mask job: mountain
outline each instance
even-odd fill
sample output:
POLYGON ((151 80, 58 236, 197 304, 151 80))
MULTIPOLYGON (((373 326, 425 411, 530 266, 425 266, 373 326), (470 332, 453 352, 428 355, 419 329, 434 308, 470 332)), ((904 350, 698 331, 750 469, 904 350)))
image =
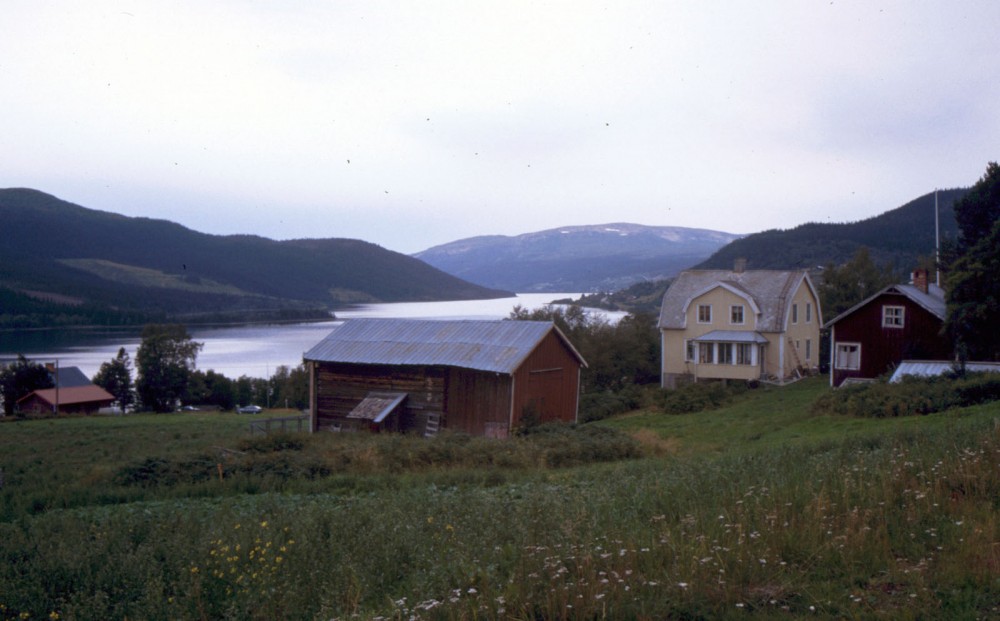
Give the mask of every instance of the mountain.
POLYGON ((169 221, 130 217, 81 207, 33 189, 0 189, 0 219, 3 229, 0 259, 0 315, 37 314, 56 306, 71 315, 100 316, 103 323, 127 323, 159 317, 197 319, 271 315, 293 318, 353 302, 420 301, 497 298, 511 294, 466 282, 408 256, 363 241, 347 239, 314 239, 279 241, 248 235, 219 236, 196 232, 169 221))
POLYGON ((588 226, 570 226, 513 236, 483 236, 464 239, 427 249, 412 256, 448 273, 485 286, 525 292, 556 292, 609 290, 618 289, 640 281, 667 278, 705 259, 712 253, 740 236, 711 230, 618 223, 588 226))
MULTIPOLYGON (((836 265, 846 263, 862 245, 868 247, 873 260, 907 274, 916 266, 920 258, 933 256, 935 249, 935 194, 931 192, 875 217, 851 223, 830 224, 824 223, 808 223, 788 230, 770 230, 743 237, 722 248, 696 267, 702 269, 723 269, 732 267, 736 258, 747 258, 747 269, 776 269, 815 268, 832 263, 836 265)), ((954 238, 959 234, 952 204, 967 193, 969 189, 951 189, 938 191, 940 239, 954 238)))

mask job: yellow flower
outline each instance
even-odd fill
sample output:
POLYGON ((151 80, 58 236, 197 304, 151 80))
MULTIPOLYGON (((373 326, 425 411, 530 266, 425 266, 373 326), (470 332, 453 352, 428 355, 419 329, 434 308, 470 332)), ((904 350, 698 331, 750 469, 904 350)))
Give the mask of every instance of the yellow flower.
POLYGON ((260 525, 262 528, 266 528, 268 524, 269 523, 265 520, 260 523, 260 525))

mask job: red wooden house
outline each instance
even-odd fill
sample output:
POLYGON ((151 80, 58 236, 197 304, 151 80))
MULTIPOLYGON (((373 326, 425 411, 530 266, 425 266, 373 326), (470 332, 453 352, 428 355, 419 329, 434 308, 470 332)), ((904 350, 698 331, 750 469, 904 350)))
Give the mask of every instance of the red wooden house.
POLYGON ((831 320, 824 326, 830 330, 831 348, 830 386, 837 387, 847 380, 871 380, 892 371, 902 360, 938 360, 952 358, 952 343, 942 334, 946 307, 943 289, 928 283, 926 270, 919 270, 913 274, 913 283, 892 285, 887 287, 831 320))
POLYGON ((21 412, 39 414, 64 413, 85 414, 89 415, 97 413, 100 408, 109 407, 116 398, 99 386, 90 384, 85 386, 75 386, 63 388, 52 388, 36 390, 21 398, 17 404, 21 412))
POLYGON ((526 321, 464 321, 381 319, 349 319, 304 355, 304 362, 310 370, 310 406, 312 430, 347 430, 400 431, 431 435, 441 428, 477 435, 505 438, 529 416, 540 422, 553 421, 575 422, 577 417, 581 368, 587 364, 560 330, 552 322, 526 321))

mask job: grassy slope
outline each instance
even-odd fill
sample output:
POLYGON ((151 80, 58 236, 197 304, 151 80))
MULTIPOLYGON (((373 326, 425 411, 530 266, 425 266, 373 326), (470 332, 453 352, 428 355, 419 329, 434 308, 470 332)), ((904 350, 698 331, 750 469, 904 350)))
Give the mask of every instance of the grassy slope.
MULTIPOLYGON (((0 523, 0 618, 58 613, 64 618, 321 618, 370 617, 459 618, 744 618, 751 612, 758 618, 980 618, 998 614, 1000 467, 997 404, 908 419, 836 419, 812 416, 807 407, 826 387, 820 378, 747 393, 734 405, 711 412, 673 416, 641 411, 603 424, 661 438, 671 456, 565 469, 526 469, 487 464, 478 470, 432 467, 408 474, 338 475, 291 487, 266 478, 147 489, 109 486, 108 478, 119 466, 150 456, 178 456, 239 443, 250 417, 210 414, 50 420, 0 424, 0 463, 7 477, 2 501, 21 516, 0 523), (47 505, 54 497, 76 508, 66 511, 47 505)), ((322 437, 314 450, 335 460, 342 438, 322 437)), ((424 446, 386 437, 375 440, 402 454, 424 446)), ((436 445, 444 461, 455 446, 436 445)))
POLYGON ((811 445, 824 446, 850 438, 863 438, 916 429, 937 430, 952 423, 951 415, 886 419, 863 419, 812 415, 809 408, 813 400, 828 389, 828 377, 822 376, 807 379, 784 387, 768 386, 747 393, 734 404, 709 412, 674 415, 645 410, 616 418, 604 424, 626 431, 652 430, 683 455, 690 455, 811 445))

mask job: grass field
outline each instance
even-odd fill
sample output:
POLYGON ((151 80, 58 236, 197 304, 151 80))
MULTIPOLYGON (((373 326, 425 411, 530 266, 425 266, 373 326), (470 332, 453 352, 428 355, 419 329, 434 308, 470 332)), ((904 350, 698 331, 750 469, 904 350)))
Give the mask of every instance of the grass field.
POLYGON ((487 619, 1000 618, 1000 407, 989 405, 912 418, 870 419, 813 416, 808 406, 827 388, 821 377, 784 387, 750 391, 720 410, 678 416, 643 410, 593 425, 501 442, 445 435, 430 441, 415 438, 325 435, 248 440, 247 417, 225 414, 186 414, 27 421, 0 423, 0 618, 67 619, 487 619))

